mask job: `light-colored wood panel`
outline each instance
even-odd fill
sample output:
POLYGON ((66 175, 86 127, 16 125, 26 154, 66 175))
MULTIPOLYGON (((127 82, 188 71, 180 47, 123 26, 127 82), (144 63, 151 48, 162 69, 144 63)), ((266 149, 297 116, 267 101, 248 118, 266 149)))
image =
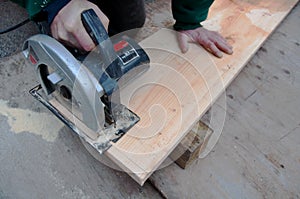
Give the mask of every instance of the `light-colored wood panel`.
POLYGON ((140 43, 150 56, 151 60, 151 68, 142 76, 138 78, 121 91, 122 102, 141 117, 141 121, 136 125, 105 154, 118 164, 138 182, 142 185, 151 174, 166 158, 187 133, 236 76, 261 45, 295 4, 297 0, 281 1, 239 1, 219 0, 214 3, 209 16, 209 20, 205 22, 204 26, 221 32, 233 46, 234 54, 230 56, 226 55, 221 59, 215 58, 195 44, 190 44, 190 51, 182 56, 178 47, 175 32, 164 28, 140 43))

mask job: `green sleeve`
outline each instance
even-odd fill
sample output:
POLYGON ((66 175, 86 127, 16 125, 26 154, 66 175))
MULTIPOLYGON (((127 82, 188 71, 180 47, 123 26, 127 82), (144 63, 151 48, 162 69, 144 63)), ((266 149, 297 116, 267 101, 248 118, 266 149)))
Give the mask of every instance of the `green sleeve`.
POLYGON ((177 30, 188 30, 195 29, 201 26, 200 22, 204 21, 207 17, 209 9, 214 0, 172 0, 172 8, 173 16, 176 21, 174 25, 174 29, 177 30))
POLYGON ((49 4, 52 0, 11 0, 14 2, 18 4, 26 9, 28 13, 30 18, 32 18, 42 10, 45 6, 49 4))

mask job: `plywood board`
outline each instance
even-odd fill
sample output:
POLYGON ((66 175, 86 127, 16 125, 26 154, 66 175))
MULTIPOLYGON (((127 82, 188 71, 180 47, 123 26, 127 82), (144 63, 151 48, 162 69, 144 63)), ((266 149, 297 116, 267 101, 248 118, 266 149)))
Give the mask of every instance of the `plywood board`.
MULTIPOLYGON (((176 38, 176 33, 171 30, 165 29, 160 30, 156 33, 140 43, 150 56, 151 66, 148 72, 134 81, 121 91, 122 102, 141 117, 141 121, 106 152, 106 156, 112 160, 140 184, 142 185, 167 157, 193 126, 236 76, 247 62, 255 53, 266 39, 297 2, 297 0, 275 1, 241 1, 219 0, 214 3, 209 16, 209 20, 204 25, 209 28, 220 31, 234 47, 234 54, 230 56, 225 56, 221 59, 215 58, 195 44, 191 44, 189 52, 184 55, 180 53, 176 38)), ((213 146, 217 139, 215 137, 209 145, 213 146)))

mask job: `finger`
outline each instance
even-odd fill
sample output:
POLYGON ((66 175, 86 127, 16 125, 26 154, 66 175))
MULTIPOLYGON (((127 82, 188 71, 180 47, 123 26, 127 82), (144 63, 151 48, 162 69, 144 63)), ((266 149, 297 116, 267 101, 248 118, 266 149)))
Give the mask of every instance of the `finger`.
POLYGON ((58 24, 54 23, 54 21, 53 21, 50 27, 52 37, 55 37, 53 38, 58 39, 58 32, 57 25, 58 24))
POLYGON ((217 47, 219 49, 227 54, 231 54, 233 53, 232 48, 230 45, 225 42, 221 41, 217 41, 219 42, 215 42, 215 44, 217 47))
POLYGON ((74 36, 70 33, 69 33, 67 37, 67 39, 62 40, 63 43, 68 46, 77 48, 77 49, 81 50, 83 49, 79 43, 74 36))
POLYGON ((87 51, 91 51, 95 46, 95 45, 88 33, 86 31, 82 24, 80 24, 82 25, 78 27, 80 28, 76 28, 76 29, 73 33, 72 31, 72 36, 75 38, 76 42, 75 46, 79 46, 80 47, 84 50, 87 51))
POLYGON ((57 23, 56 26, 57 30, 56 33, 56 37, 59 41, 68 46, 75 47, 79 49, 82 49, 81 45, 79 43, 75 37, 73 36, 72 31, 68 31, 65 27, 66 27, 66 25, 62 23, 57 23))
POLYGON ((216 36, 214 37, 218 40, 221 40, 222 42, 227 43, 226 39, 218 32, 215 32, 216 36))
POLYGON ((232 50, 232 47, 224 37, 220 35, 220 37, 219 37, 226 46, 232 50))
POLYGON ((203 45, 206 49, 207 49, 214 55, 219 58, 222 58, 223 54, 222 53, 213 42, 207 42, 207 43, 203 45))
POLYGON ((187 52, 189 48, 189 44, 188 44, 190 39, 189 38, 186 34, 180 32, 179 31, 177 35, 179 46, 180 48, 182 53, 186 53, 187 52))
POLYGON ((218 32, 214 31, 212 31, 213 33, 209 35, 210 40, 214 42, 215 44, 219 43, 217 44, 223 45, 219 47, 222 48, 222 46, 226 46, 225 49, 227 48, 231 49, 229 51, 225 50, 227 52, 229 52, 227 54, 232 54, 232 46, 228 44, 227 40, 218 32), (230 52, 231 50, 231 53, 230 52))

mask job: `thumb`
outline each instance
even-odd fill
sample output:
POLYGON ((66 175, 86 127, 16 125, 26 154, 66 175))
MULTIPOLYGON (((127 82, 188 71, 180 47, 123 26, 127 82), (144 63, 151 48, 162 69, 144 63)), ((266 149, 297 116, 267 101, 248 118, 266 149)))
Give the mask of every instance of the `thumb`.
POLYGON ((185 34, 181 32, 178 32, 177 36, 179 45, 180 48, 182 53, 186 53, 188 51, 189 47, 189 42, 190 38, 185 34))

